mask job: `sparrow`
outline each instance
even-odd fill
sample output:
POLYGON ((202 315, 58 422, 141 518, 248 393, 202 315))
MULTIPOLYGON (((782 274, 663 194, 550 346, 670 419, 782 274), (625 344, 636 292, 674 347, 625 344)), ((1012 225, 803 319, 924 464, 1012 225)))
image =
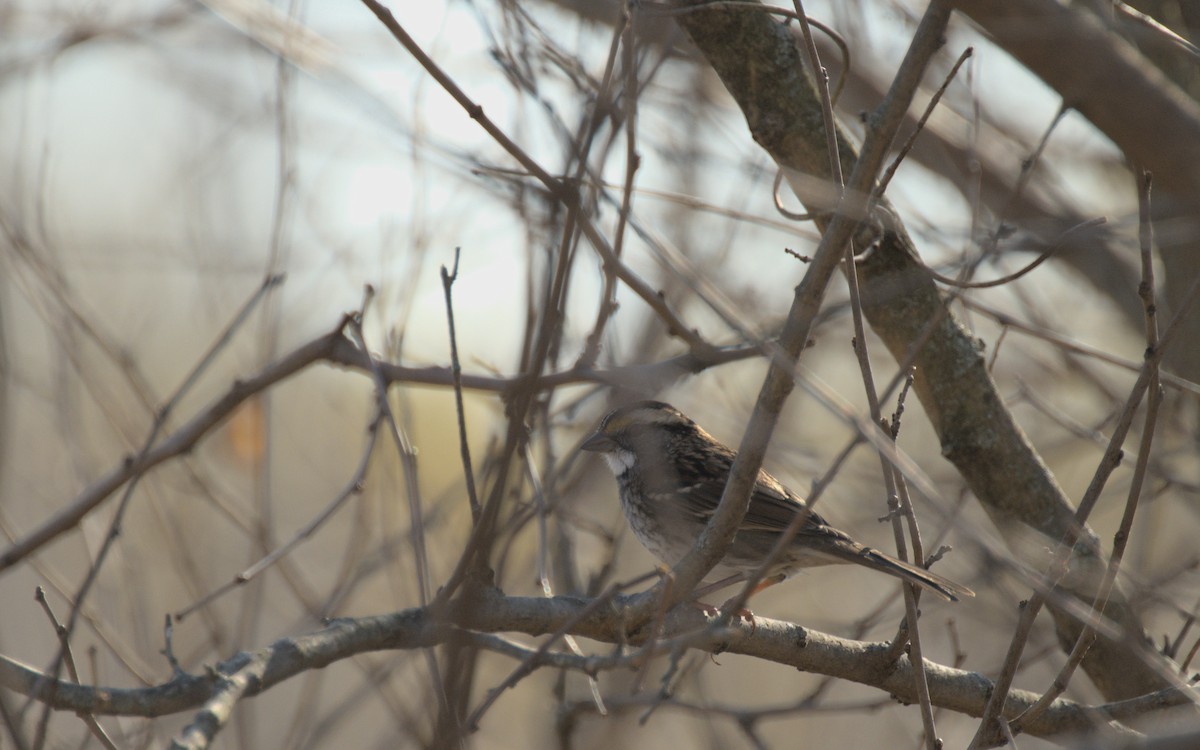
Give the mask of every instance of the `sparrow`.
MULTIPOLYGON (((673 566, 691 549, 717 507, 737 454, 675 408, 660 401, 642 401, 612 410, 579 448, 601 454, 616 478, 622 510, 636 537, 659 560, 673 566)), ((710 576, 723 578, 719 586, 734 583, 760 567, 786 529, 798 515, 804 515, 798 532, 752 593, 785 580, 803 568, 850 563, 874 570, 930 590, 951 602, 975 595, 969 588, 857 542, 808 507, 804 499, 761 469, 753 488, 748 509, 731 544, 710 576)))

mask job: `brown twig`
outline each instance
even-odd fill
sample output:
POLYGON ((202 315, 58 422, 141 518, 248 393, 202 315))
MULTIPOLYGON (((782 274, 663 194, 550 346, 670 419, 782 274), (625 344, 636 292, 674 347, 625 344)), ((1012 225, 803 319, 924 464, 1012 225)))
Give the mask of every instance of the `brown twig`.
MULTIPOLYGON (((371 359, 345 336, 344 330, 349 318, 343 318, 332 331, 301 345, 252 376, 235 381, 225 394, 199 412, 178 429, 144 454, 129 457, 92 484, 50 518, 0 553, 0 572, 17 564, 49 542, 71 529, 125 483, 167 461, 188 453, 209 434, 212 428, 226 419, 247 400, 314 364, 325 362, 367 372, 372 368, 371 359)), ((509 395, 520 387, 550 389, 565 385, 585 383, 617 384, 639 382, 657 382, 677 378, 679 373, 693 372, 758 356, 761 350, 754 346, 739 346, 698 353, 690 352, 650 364, 625 366, 606 369, 574 368, 541 376, 531 381, 527 378, 466 375, 461 379, 465 388, 509 395)), ((388 384, 403 383, 452 386, 454 381, 452 370, 446 367, 415 368, 377 361, 375 365, 388 384)))
POLYGON ((365 485, 366 474, 377 440, 380 426, 383 418, 381 408, 377 403, 376 412, 369 423, 366 440, 358 466, 340 492, 320 511, 288 540, 234 576, 232 580, 220 586, 174 614, 174 620, 182 620, 221 596, 248 583, 287 555, 302 542, 308 539, 352 497, 361 494, 365 485))
POLYGON ((1122 16, 1150 31, 1157 37, 1178 50, 1183 52, 1196 62, 1200 62, 1200 48, 1161 23, 1156 19, 1119 0, 1115 0, 1112 4, 1113 9, 1122 16))
MULTIPOLYGON (((546 551, 549 544, 548 540, 547 519, 551 510, 545 494, 544 487, 535 465, 531 447, 526 443, 525 450, 525 463, 535 502, 538 533, 537 575, 543 595, 548 597, 553 596, 555 592, 547 567, 546 551)), ((599 685, 594 676, 588 676, 589 686, 598 711, 602 715, 606 714, 605 704, 599 685)), ((563 640, 569 650, 574 654, 582 657, 583 652, 575 638, 570 635, 564 635, 563 640)))
POLYGON ((411 37, 399 23, 389 9, 374 0, 361 0, 376 16, 395 38, 460 106, 511 156, 515 159, 547 189, 555 199, 571 209, 580 229, 605 263, 617 273, 618 278, 645 302, 667 325, 672 334, 678 336, 694 349, 707 347, 707 343, 679 317, 669 305, 658 295, 656 290, 629 269, 617 258, 608 242, 589 218, 582 212, 578 194, 575 188, 554 177, 542 167, 485 115, 482 106, 474 102, 411 37))
POLYGON ((1119 462, 1121 447, 1130 428, 1137 408, 1155 376, 1159 364, 1180 323, 1200 293, 1200 279, 1196 279, 1162 335, 1157 347, 1146 352, 1145 362, 1137 380, 1131 389, 1105 452, 1075 514, 1075 524, 1070 527, 1056 548, 1053 560, 1043 577, 1042 583, 1022 609, 1019 620, 999 675, 996 680, 996 688, 971 745, 971 750, 987 745, 998 729, 1004 699, 1011 687, 1012 679, 1020 662, 1020 657, 1037 615, 1058 582, 1066 572, 1066 564, 1084 523, 1094 507, 1108 478, 1119 462))
POLYGON ((60 510, 51 518, 0 554, 0 572, 14 565, 61 534, 75 527, 79 521, 123 485, 163 462, 187 452, 247 399, 315 362, 325 359, 336 362, 345 355, 338 355, 334 351, 344 339, 339 328, 300 347, 250 378, 236 381, 224 396, 203 410, 168 437, 144 452, 127 458, 118 466, 87 488, 72 502, 60 510))
MULTIPOLYGON (((1083 343, 1042 327, 1021 321, 1002 311, 963 296, 959 301, 968 309, 985 314, 1003 327, 1046 342, 1070 352, 1098 360, 1135 373, 1140 371, 1143 364, 1131 359, 1120 357, 1100 348, 1083 343)), ((1193 394, 1200 395, 1200 385, 1167 372, 1160 371, 1159 377, 1162 384, 1193 394)))
MULTIPOLYGON (((1096 637, 1094 624, 1101 616, 1115 582, 1131 531, 1150 461, 1150 453, 1163 391, 1158 382, 1158 365, 1151 362, 1149 392, 1141 439, 1123 516, 1114 538, 1113 548, 1105 574, 1092 605, 1093 619, 1081 632, 1065 663, 1041 698, 1032 706, 1011 722, 1013 731, 1019 731, 1029 719, 1035 718, 1066 690, 1072 676, 1096 637)), ((1139 235, 1142 277, 1139 287, 1139 295, 1143 303, 1147 352, 1154 352, 1159 345, 1152 250, 1153 243, 1150 207, 1150 174, 1138 172, 1138 191, 1140 227, 1139 235)))
POLYGON ((885 170, 874 192, 876 198, 883 195, 903 160, 909 153, 941 99, 950 84, 963 64, 972 56, 974 51, 974 47, 967 47, 960 55, 943 81, 941 85, 935 92, 926 106, 913 131, 908 137, 889 166, 885 170))
MULTIPOLYGON (((593 126, 602 109, 601 103, 610 97, 611 83, 618 51, 622 52, 622 67, 625 74, 623 103, 625 107, 623 119, 625 127, 626 162, 621 204, 618 213, 618 223, 613 244, 613 256, 619 259, 622 255, 631 208, 635 174, 640 165, 636 136, 638 87, 635 41, 635 6, 626 2, 623 11, 623 23, 619 25, 614 34, 593 113, 593 126)), ((599 355, 604 330, 617 306, 615 299, 617 280, 616 269, 606 263, 603 269, 604 283, 596 319, 577 363, 587 367, 593 366, 599 355)), ((580 159, 580 168, 586 167, 586 160, 580 159)))
MULTIPOLYGON (((926 265, 925 269, 934 280, 945 285, 963 289, 974 289, 993 288, 1008 284, 1019 279, 1035 269, 1066 245, 1067 238, 1077 232, 1105 224, 1107 220, 1103 217, 1098 217, 1084 221, 1070 228, 1061 234, 1058 239, 1032 261, 1016 271, 996 279, 974 282, 948 277, 938 272, 926 265)), ((968 264, 968 268, 973 268, 982 261, 982 256, 968 264)))
POLYGON ((830 161, 830 179, 840 193, 844 186, 832 101, 829 89, 829 76, 820 59, 801 0, 793 0, 809 65, 821 104, 822 118, 828 154, 830 161))
POLYGON ((449 333, 451 360, 451 368, 460 442, 460 453, 463 466, 463 474, 473 523, 479 523, 481 509, 476 488, 467 431, 463 398, 462 371, 458 350, 452 300, 452 287, 458 276, 460 248, 455 247, 453 271, 448 273, 444 265, 440 271, 446 308, 449 333))
MULTIPOLYGON (((882 413, 868 354, 860 291, 853 242, 846 242, 844 247, 845 261, 843 268, 848 284, 854 334, 853 345, 865 391, 871 420, 876 424, 882 424, 882 413)), ((826 72, 822 66, 804 16, 801 0, 794 0, 808 56, 819 94, 830 162, 831 181, 840 191, 844 184, 826 72)), ((914 586, 902 584, 914 667, 913 675, 929 750, 937 750, 938 742, 921 651, 917 607, 918 598, 914 586)), ((889 508, 897 502, 896 471, 883 451, 879 455, 889 508)), ((902 519, 894 516, 892 525, 899 559, 906 560, 907 556, 902 519)), ((936 46, 921 49, 923 56, 907 58, 906 62, 924 67, 936 49, 936 46)), ((927 18, 938 18, 936 2, 925 11, 927 18)), ((909 521, 915 525, 915 517, 909 521)))
POLYGON ((977 259, 965 269, 960 281, 964 281, 980 264, 994 253, 999 242, 1006 233, 1005 218, 1022 197, 1032 177, 1035 168, 1039 163, 1051 136, 1066 115, 1068 108, 1064 102, 1060 107, 1044 131, 1032 154, 1023 160, 1017 182, 1005 203, 997 213, 994 229, 981 244, 981 253, 977 259))
POLYGON ((523 660, 509 676, 495 687, 490 689, 485 699, 466 719, 465 726, 468 731, 475 731, 482 716, 506 690, 514 686, 522 679, 533 671, 537 663, 561 637, 567 636, 578 623, 610 603, 615 596, 622 591, 639 585, 658 573, 649 573, 624 583, 614 583, 600 595, 592 599, 539 645, 535 651, 523 660))
MULTIPOLYGON (((50 621, 54 630, 62 651, 64 660, 70 679, 76 683, 80 683, 78 672, 71 650, 67 629, 59 622, 50 605, 41 586, 35 588, 35 598, 50 621)), ((108 750, 117 750, 116 746, 92 713, 81 711, 76 713, 88 728, 90 733, 108 750)))
MULTIPOLYGON (((188 374, 169 400, 160 409, 137 457, 128 459, 131 464, 146 459, 175 407, 198 380, 245 322, 258 304, 270 290, 282 283, 283 275, 273 275, 265 278, 257 289, 243 305, 188 374)), ((81 608, 92 588, 115 542, 119 537, 125 513, 129 506, 142 474, 138 473, 131 476, 109 524, 108 529, 83 581, 72 600, 73 605, 65 627, 64 643, 69 641, 79 620, 81 608)), ((40 750, 44 745, 49 718, 48 707, 43 713, 35 735, 34 748, 40 750)), ((63 665, 65 650, 60 647, 51 671, 57 678, 63 665)), ((9 551, 4 555, 7 562, 9 551)))

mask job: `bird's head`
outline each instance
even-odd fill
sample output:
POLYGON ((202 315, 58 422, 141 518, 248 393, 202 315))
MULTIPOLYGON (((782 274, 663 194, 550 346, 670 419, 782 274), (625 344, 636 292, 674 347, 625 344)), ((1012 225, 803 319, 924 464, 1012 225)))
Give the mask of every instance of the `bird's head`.
POLYGON ((693 421, 668 404, 658 401, 640 401, 616 409, 603 418, 595 432, 581 444, 580 449, 601 453, 615 474, 619 476, 635 466, 639 456, 646 457, 653 456, 662 457, 668 445, 680 438, 691 439, 696 437, 699 429, 693 421))

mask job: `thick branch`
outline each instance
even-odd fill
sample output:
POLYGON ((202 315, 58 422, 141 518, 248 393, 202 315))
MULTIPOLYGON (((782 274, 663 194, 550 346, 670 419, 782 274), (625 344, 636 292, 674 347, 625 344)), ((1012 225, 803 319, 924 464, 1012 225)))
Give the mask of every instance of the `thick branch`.
POLYGON ((1191 99, 1133 47, 1091 14, 1053 0, 951 0, 951 4, 978 23, 1005 50, 1060 94, 1065 104, 1077 110, 1116 143, 1129 159, 1155 175, 1156 183, 1173 193, 1200 197, 1200 104, 1191 99))
MULTIPOLYGON (((882 242, 859 267, 866 318, 897 360, 916 364, 916 391, 940 439, 944 452, 1017 551, 1028 546, 1028 527, 1058 541, 1075 525, 1073 506, 1002 401, 989 374, 977 341, 961 326, 918 259, 916 249, 901 224, 884 203, 882 242)), ((802 73, 800 53, 790 32, 766 14, 737 8, 692 10, 677 18, 721 78, 743 112, 755 141, 764 147, 789 175, 810 175, 795 191, 808 202, 803 186, 828 178, 829 167, 817 94, 802 73)), ((1083 666, 1108 698, 1118 699, 1170 686, 1123 644, 1101 639, 1083 666)), ((1094 535, 1085 530, 1075 564, 1081 597, 1089 603, 1103 570, 1094 535)), ((1114 596, 1104 614, 1136 636, 1143 632, 1139 621, 1120 596, 1114 596)), ((1061 615, 1057 620, 1063 642, 1074 643, 1080 626, 1074 619, 1061 615)), ((852 146, 841 146, 843 159, 853 161, 857 155, 852 146)), ((808 191, 816 203, 808 208, 822 211, 820 191, 808 191)), ((830 221, 817 218, 818 225, 826 232, 830 221)))
MULTIPOLYGON (((602 607, 580 618, 589 600, 570 597, 508 597, 496 590, 480 591, 479 606, 455 623, 435 623, 428 609, 410 609, 391 614, 337 621, 314 634, 285 638, 256 651, 240 653, 216 667, 216 673, 207 676, 181 675, 162 685, 139 689, 103 688, 49 680, 38 671, 6 657, 0 657, 0 686, 53 704, 53 708, 97 714, 155 717, 203 707, 225 684, 225 677, 253 669, 256 677, 245 686, 244 696, 253 696, 305 671, 323 668, 356 654, 396 649, 408 650, 439 645, 469 627, 473 632, 522 632, 533 636, 551 633, 578 617, 570 632, 606 643, 642 643, 637 634, 628 637, 621 614, 630 597, 618 597, 614 607, 602 607)), ((705 627, 705 617, 693 608, 680 607, 667 618, 660 640, 683 639, 699 650, 732 652, 864 684, 892 694, 904 702, 914 702, 912 666, 906 657, 891 663, 888 644, 848 640, 778 620, 756 617, 754 624, 738 623, 717 635, 705 627)), ((981 713, 993 684, 981 675, 925 661, 932 704, 976 717, 981 713)), ((1060 699, 1025 730, 1039 737, 1095 731, 1097 718, 1110 718, 1105 707, 1091 707, 1060 699)), ((608 657, 580 657, 551 650, 537 666, 573 667, 587 671, 627 666, 625 661, 608 657)), ((1013 690, 1004 709, 1007 716, 1014 716, 1037 700, 1037 693, 1013 690)), ((1182 695, 1160 695, 1139 705, 1151 712, 1183 703, 1182 695)), ((525 655, 519 651, 500 649, 512 656, 525 655)), ((1128 735, 1128 730, 1112 727, 1113 731, 1128 735)), ((1128 715, 1128 706, 1122 706, 1122 719, 1128 715)))

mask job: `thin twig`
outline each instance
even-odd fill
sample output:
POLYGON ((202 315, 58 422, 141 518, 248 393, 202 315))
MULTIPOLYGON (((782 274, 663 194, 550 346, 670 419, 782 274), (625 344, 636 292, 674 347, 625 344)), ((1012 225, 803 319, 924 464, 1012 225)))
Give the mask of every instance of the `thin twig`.
POLYGON ((1200 650, 1200 637, 1196 641, 1184 659, 1180 662, 1180 674, 1185 675, 1192 661, 1200 650))
POLYGON ((469 731, 474 731, 478 726, 478 721, 503 693, 533 671, 539 661, 559 639, 567 635, 581 621, 608 604, 620 591, 637 586, 658 573, 649 573, 624 583, 614 583, 598 596, 591 600, 541 643, 537 649, 518 665, 516 669, 504 680, 495 687, 490 689, 484 700, 468 717, 464 724, 469 731))
POLYGON ((1141 25, 1179 50, 1184 52, 1195 61, 1200 62, 1200 48, 1161 23, 1156 19, 1119 0, 1115 0, 1111 5, 1118 13, 1130 20, 1141 25))
POLYGON ((187 673, 180 664, 174 653, 173 642, 173 630, 174 620, 169 613, 164 616, 164 628, 163 632, 164 640, 164 647, 161 653, 164 655, 172 669, 172 673, 176 675, 187 673))
POLYGON ((1063 102, 1044 131, 1032 154, 1023 160, 1016 184, 1006 202, 997 215, 995 228, 983 244, 983 252, 980 257, 980 262, 995 251, 997 245, 1006 232, 1004 221, 1012 207, 1021 199, 1043 154, 1051 136, 1063 120, 1070 108, 1063 102))
POLYGON ((1108 446, 1076 511, 1075 521, 1058 544, 1051 563, 1042 578, 1042 583, 1023 607, 995 687, 970 748, 974 750, 987 744, 998 727, 997 722, 1020 661, 1021 654, 1032 630, 1033 623, 1049 595, 1066 572, 1066 565, 1084 523, 1097 503, 1109 476, 1119 463, 1121 448, 1130 428, 1136 411, 1155 376, 1159 364, 1182 321, 1200 293, 1200 277, 1181 299, 1180 305, 1155 348, 1147 351, 1143 368, 1131 390, 1110 439, 1108 446))
MULTIPOLYGON (((372 364, 371 373, 376 385, 376 404, 382 418, 389 428, 399 454, 404 471, 407 498, 410 514, 410 537, 412 542, 419 600, 423 607, 428 601, 430 584, 428 569, 428 557, 424 535, 424 528, 419 485, 417 478, 416 451, 407 436, 399 427, 388 400, 388 385, 377 367, 366 342, 362 326, 362 313, 351 318, 349 328, 360 349, 372 364)), ((369 287, 363 304, 364 310, 371 293, 369 287)))
MULTIPOLYGON (((1122 520, 1114 537, 1113 548, 1105 574, 1092 604, 1093 618, 1081 631, 1063 667, 1039 700, 1010 723, 1014 731, 1020 731, 1026 722, 1038 716, 1065 691, 1075 670, 1082 661, 1096 636, 1094 623, 1100 619, 1117 576, 1136 514, 1150 461, 1150 453, 1159 410, 1162 400, 1162 391, 1157 378, 1158 364, 1150 364, 1150 380, 1148 401, 1139 448, 1122 520)), ((1138 172, 1138 190, 1140 227, 1139 232, 1142 277, 1139 286, 1139 296, 1143 303, 1147 352, 1155 351, 1159 344, 1152 250, 1153 241, 1150 205, 1150 174, 1138 172)))
POLYGON ((478 523, 481 511, 476 488, 466 425, 462 383, 462 372, 458 350, 452 300, 452 287, 458 276, 460 253, 461 248, 455 247, 453 271, 448 273, 444 265, 440 271, 446 306, 451 358, 451 368, 460 442, 460 451, 469 503, 473 523, 478 523))
MULTIPOLYGON (((255 308, 270 290, 282 283, 283 275, 273 275, 266 277, 184 379, 171 397, 157 413, 150 431, 137 457, 130 457, 127 463, 137 463, 146 459, 175 407, 181 401, 245 322, 255 308)), ((99 575, 100 571, 120 533, 124 516, 143 473, 138 473, 131 476, 109 524, 108 529, 83 581, 72 600, 73 604, 65 629, 64 643, 69 641, 79 620, 81 608, 99 575)), ((39 722, 34 744, 35 750, 39 750, 44 746, 50 713, 47 706, 39 722)), ((60 647, 50 671, 56 678, 60 673, 66 651, 60 647)))
POLYGON ((830 94, 828 73, 822 65, 811 32, 808 19, 804 12, 801 0, 793 0, 811 70, 821 104, 822 117, 827 149, 830 162, 830 179, 837 189, 839 197, 845 185, 842 173, 832 101, 830 94))
MULTIPOLYGON (((550 507, 545 495, 544 487, 535 465, 531 445, 525 444, 525 464, 535 500, 538 532, 537 574, 543 596, 550 597, 555 593, 554 586, 549 574, 546 557, 546 552, 548 545, 547 519, 550 513, 550 507)), ((594 676, 588 675, 589 687, 600 715, 607 714, 602 694, 598 683, 594 676)), ((563 635, 564 643, 573 654, 582 657, 583 652, 573 635, 563 635)))
MULTIPOLYGON (((625 172, 616 235, 613 244, 613 254, 618 260, 622 256, 634 189, 634 176, 640 165, 640 158, 636 146, 636 124, 638 87, 634 26, 636 6, 626 1, 623 8, 622 24, 615 30, 593 113, 593 118, 599 118, 603 103, 609 99, 617 52, 622 52, 622 64, 625 75, 623 95, 626 155, 625 172)), ((616 269, 605 263, 603 269, 604 283, 596 319, 577 364, 589 367, 594 365, 599 355, 605 327, 617 307, 615 298, 617 283, 616 269)), ((581 159, 581 167, 586 166, 586 161, 581 159)))
MULTIPOLYGON (((857 269, 853 241, 844 245, 845 262, 843 267, 849 288, 854 335, 853 348, 856 353, 872 423, 882 424, 882 413, 868 354, 857 269)), ((920 644, 917 604, 919 600, 913 585, 902 584, 909 627, 914 682, 919 699, 927 746, 932 750, 937 750, 938 742, 920 644)), ((801 0, 794 0, 810 62, 819 93, 831 170, 831 180, 841 193, 844 187, 828 85, 828 77, 820 62, 816 48, 806 22, 801 0)), ((881 450, 878 454, 883 473, 888 507, 898 502, 896 484, 897 469, 889 461, 885 453, 881 450)), ((907 560, 902 519, 894 516, 892 525, 899 559, 907 560)), ((933 19, 937 9, 931 4, 926 16, 933 19)), ((914 516, 909 523, 916 525, 914 516)))
MULTIPOLYGON (((399 455, 404 475, 407 501, 410 515, 410 536, 415 566, 415 581, 420 605, 425 606, 429 601, 431 584, 420 490, 418 481, 416 452, 406 433, 400 429, 388 400, 388 383, 382 376, 374 358, 370 353, 362 326, 364 313, 373 295, 373 289, 367 286, 359 313, 351 317, 348 326, 353 336, 371 364, 371 372, 375 385, 377 407, 383 421, 387 424, 399 455)), ((445 684, 433 649, 424 649, 423 653, 434 693, 441 709, 445 711, 447 703, 445 684)), ((363 472, 370 453, 364 455, 363 472)), ((330 511, 340 503, 340 500, 330 505, 330 511)))
POLYGON ((910 134, 892 162, 885 170, 874 192, 876 198, 883 195, 895 174, 899 166, 910 151, 945 92, 960 68, 973 54, 974 47, 967 47, 960 55, 938 89, 931 98, 913 130, 910 134))
MULTIPOLYGON (((44 589, 39 585, 35 590, 35 598, 50 621, 62 650, 66 667, 71 680, 80 684, 78 672, 71 650, 66 629, 58 620, 46 598, 44 589)), ((90 733, 108 750, 117 750, 116 746, 92 713, 78 710, 77 714, 88 728, 90 733)))
MULTIPOLYGON (((1009 314, 969 298, 964 297, 959 300, 968 309, 985 314, 1003 327, 1049 343, 1067 351, 1101 361, 1135 373, 1140 372, 1143 364, 1134 360, 1117 356, 1103 349, 1080 342, 1058 333, 1017 319, 1009 314)), ((1162 384, 1193 394, 1200 395, 1200 384, 1179 377, 1167 372, 1160 371, 1159 376, 1162 384)))
MULTIPOLYGON (((973 289, 992 288, 1008 284, 1024 276, 1039 266, 1065 245, 1068 237, 1080 231, 1102 225, 1107 221, 1105 217, 1097 217, 1080 223, 1068 229, 1053 243, 1036 258, 1025 266, 1014 272, 993 280, 974 282, 951 278, 941 274, 925 264, 925 269, 934 280, 945 285, 963 289, 973 289)), ((982 261, 982 257, 966 265, 973 267, 982 261)))
POLYGON ((613 268, 620 279, 664 320, 672 334, 680 337, 692 348, 704 348, 708 344, 673 311, 658 294, 656 290, 619 261, 608 242, 582 209, 578 191, 573 187, 554 177, 543 168, 493 122, 484 112, 483 107, 472 100, 415 41, 398 22, 390 10, 375 0, 361 0, 376 16, 396 39, 458 104, 507 152, 538 180, 559 201, 572 210, 580 229, 605 263, 613 268))
POLYGON ((181 621, 199 609, 206 606, 221 596, 248 583, 287 555, 302 542, 310 538, 351 497, 361 494, 365 486, 366 473, 373 455, 382 419, 382 407, 377 404, 376 412, 369 423, 366 440, 358 466, 340 492, 320 511, 288 540, 234 576, 232 580, 220 586, 174 614, 174 618, 181 621))
MULTIPOLYGON (((902 588, 905 601, 907 632, 910 660, 914 668, 914 682, 917 692, 926 745, 931 750, 940 750, 941 742, 937 734, 927 677, 925 672, 922 640, 919 621, 919 608, 920 592, 915 586, 904 584, 902 588)), ((903 476, 897 467, 888 463, 885 470, 892 478, 892 483, 896 489, 900 514, 903 518, 893 518, 893 527, 900 559, 905 559, 903 531, 899 528, 901 523, 907 523, 913 551, 912 562, 919 567, 923 567, 925 563, 918 523, 903 476)))
POLYGON ((785 218, 791 221, 797 222, 813 220, 818 214, 809 212, 794 212, 784 206, 781 190, 784 176, 783 168, 779 168, 776 172, 772 188, 772 194, 774 206, 777 212, 785 218))

